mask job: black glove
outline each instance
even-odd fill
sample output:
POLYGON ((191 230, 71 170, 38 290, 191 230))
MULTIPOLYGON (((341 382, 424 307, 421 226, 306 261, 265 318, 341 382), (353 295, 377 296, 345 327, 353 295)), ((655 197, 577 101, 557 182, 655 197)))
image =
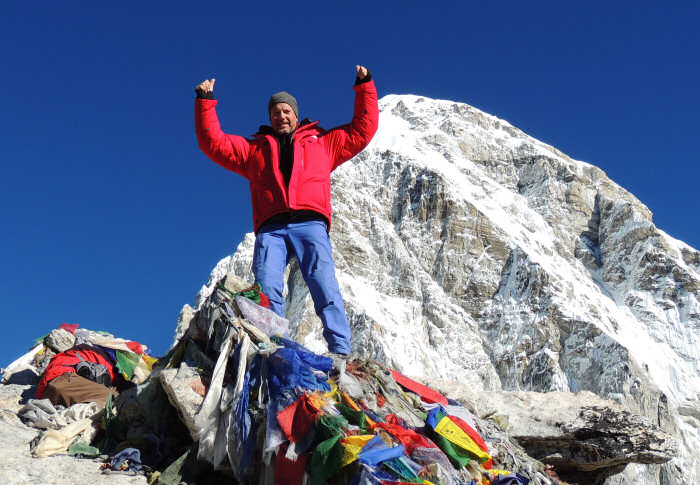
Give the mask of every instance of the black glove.
POLYGON ((203 89, 199 88, 195 88, 195 91, 198 99, 208 99, 212 100, 215 99, 213 95, 213 91, 206 91, 203 89))
POLYGON ((362 79, 361 80, 358 75, 356 78, 355 83, 356 86, 370 81, 372 77, 371 72, 368 67, 367 69, 366 67, 364 68, 368 71, 367 72, 366 76, 362 79))

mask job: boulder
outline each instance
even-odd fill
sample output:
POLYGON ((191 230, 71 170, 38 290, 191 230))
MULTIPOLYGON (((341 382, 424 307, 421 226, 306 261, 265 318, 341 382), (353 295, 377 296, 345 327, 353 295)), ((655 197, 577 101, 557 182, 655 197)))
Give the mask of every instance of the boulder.
POLYGON ((461 401, 480 418, 494 421, 509 436, 519 443, 531 457, 554 467, 561 478, 572 483, 603 483, 607 477, 619 473, 630 463, 649 464, 659 464, 669 462, 678 453, 678 443, 671 434, 651 423, 641 415, 630 412, 624 407, 587 391, 577 393, 559 392, 540 393, 532 392, 473 392, 453 387, 449 388, 452 397, 461 401))
POLYGON ((182 362, 180 369, 164 369, 159 375, 159 380, 170 402, 178 411, 185 425, 190 432, 191 436, 196 439, 195 417, 201 406, 207 391, 207 388, 202 381, 202 379, 195 369, 182 362))

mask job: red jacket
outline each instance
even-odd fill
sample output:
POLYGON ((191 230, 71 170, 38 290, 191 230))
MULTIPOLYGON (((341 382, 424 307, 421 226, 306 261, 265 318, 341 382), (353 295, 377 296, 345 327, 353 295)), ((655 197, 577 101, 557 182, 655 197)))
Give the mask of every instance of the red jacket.
POLYGON ((330 199, 330 173, 341 164, 356 155, 369 144, 378 127, 378 102, 374 80, 354 86, 356 94, 352 122, 329 130, 323 130, 315 123, 298 127, 294 134, 294 161, 289 186, 285 186, 283 176, 279 168, 279 145, 275 136, 270 134, 257 134, 251 139, 225 133, 221 130, 215 108, 217 100, 197 99, 195 106, 195 126, 200 149, 210 158, 220 165, 249 179, 253 213, 254 229, 256 233, 264 222, 271 217, 292 210, 311 210, 324 215, 330 223, 332 211, 330 199))
POLYGON ((37 385, 36 396, 38 399, 42 399, 46 385, 53 379, 68 372, 76 373, 75 366, 82 360, 75 354, 79 352, 85 361, 98 363, 106 366, 110 374, 110 377, 113 383, 115 379, 115 374, 112 361, 106 353, 98 349, 84 346, 79 346, 57 354, 52 357, 46 369, 42 375, 37 385))

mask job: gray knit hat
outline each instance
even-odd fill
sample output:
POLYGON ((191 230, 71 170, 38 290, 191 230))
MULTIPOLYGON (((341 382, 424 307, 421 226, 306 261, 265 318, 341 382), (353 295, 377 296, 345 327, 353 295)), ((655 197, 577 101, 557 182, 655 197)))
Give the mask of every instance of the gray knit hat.
POLYGON ((281 91, 271 96, 268 105, 268 114, 269 114, 273 106, 279 103, 285 103, 291 106, 298 119, 298 110, 297 101, 292 95, 285 91, 281 91))

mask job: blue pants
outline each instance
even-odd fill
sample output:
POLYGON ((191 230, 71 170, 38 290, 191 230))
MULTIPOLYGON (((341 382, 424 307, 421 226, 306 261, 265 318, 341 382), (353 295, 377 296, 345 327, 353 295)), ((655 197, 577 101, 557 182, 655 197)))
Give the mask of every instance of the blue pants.
POLYGON ((255 278, 270 301, 272 311, 284 317, 285 309, 285 301, 283 297, 284 282, 283 273, 292 253, 297 256, 302 274, 312 297, 316 313, 320 317, 324 328, 323 335, 331 352, 349 355, 351 348, 351 333, 345 312, 344 305, 335 276, 330 240, 325 223, 319 220, 301 222, 269 223, 261 227, 256 238, 253 261, 253 271, 255 278))

